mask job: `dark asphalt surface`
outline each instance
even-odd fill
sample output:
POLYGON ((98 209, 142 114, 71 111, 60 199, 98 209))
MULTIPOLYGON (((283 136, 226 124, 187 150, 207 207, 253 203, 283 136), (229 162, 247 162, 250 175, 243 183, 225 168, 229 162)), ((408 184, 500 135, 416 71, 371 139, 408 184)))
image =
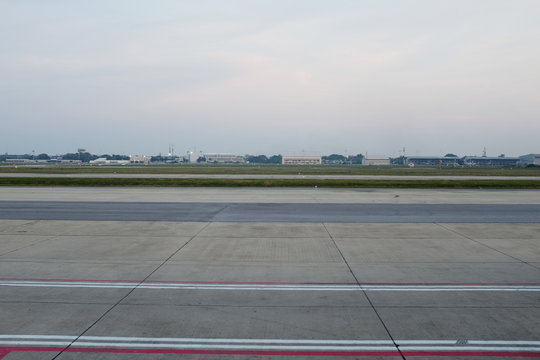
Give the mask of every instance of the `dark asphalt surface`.
POLYGON ((540 204, 367 204, 359 203, 355 204, 257 203, 174 203, 140 202, 65 202, 43 201, 0 201, 0 219, 9 220, 77 220, 146 221, 167 221, 236 222, 377 222, 381 223, 402 222, 426 223, 430 222, 451 223, 533 223, 540 222, 540 204))

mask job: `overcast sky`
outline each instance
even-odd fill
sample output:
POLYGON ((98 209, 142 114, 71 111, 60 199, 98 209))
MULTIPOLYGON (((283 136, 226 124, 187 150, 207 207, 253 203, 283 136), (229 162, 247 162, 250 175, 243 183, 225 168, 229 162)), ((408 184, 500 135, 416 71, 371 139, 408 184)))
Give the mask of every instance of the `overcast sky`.
POLYGON ((485 146, 489 155, 520 155, 540 151, 540 0, 361 1, 273 0, 220 1, 50 0, 0 0, 0 153, 74 153, 80 146, 94 153, 154 154, 167 152, 170 143, 180 155, 196 147, 197 151, 267 154, 307 151, 328 154, 376 153, 398 156, 404 146, 408 155, 480 155, 485 146))

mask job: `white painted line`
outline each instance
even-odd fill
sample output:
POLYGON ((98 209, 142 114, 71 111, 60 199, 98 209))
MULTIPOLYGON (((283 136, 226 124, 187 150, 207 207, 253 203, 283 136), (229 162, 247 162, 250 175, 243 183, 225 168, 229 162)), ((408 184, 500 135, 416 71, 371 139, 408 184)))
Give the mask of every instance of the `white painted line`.
POLYGON ((350 346, 346 345, 342 346, 327 346, 307 345, 303 346, 299 345, 252 345, 206 344, 182 344, 160 343, 126 343, 128 342, 118 343, 88 342, 82 342, 76 341, 72 346, 89 347, 101 347, 106 346, 110 347, 131 348, 157 348, 180 349, 204 349, 243 350, 294 350, 317 351, 330 351, 334 350, 345 351, 393 351, 397 348, 394 346, 350 346))
POLYGON ((397 345, 463 345, 519 345, 540 346, 540 341, 529 341, 517 340, 513 341, 493 340, 395 340, 397 345), (462 343, 465 342, 465 344, 462 343))
POLYGON ((76 336, 56 335, 27 335, 1 334, 0 339, 0 345, 16 347, 39 346, 51 347, 60 346, 64 347, 68 346, 84 348, 144 349, 199 350, 234 350, 243 351, 247 350, 264 351, 308 351, 312 352, 329 351, 395 351, 399 350, 405 352, 410 351, 433 352, 461 351, 502 352, 529 352, 540 353, 540 341, 514 340, 396 340, 397 347, 392 340, 367 340, 351 339, 347 340, 327 339, 246 339, 222 338, 195 338, 145 337, 76 336))
POLYGON ((0 286, 19 287, 95 288, 106 289, 134 289, 159 290, 224 290, 247 291, 372 291, 401 292, 447 292, 451 291, 456 292, 474 291, 481 292, 540 292, 540 285, 493 285, 489 284, 481 285, 412 285, 408 284, 402 285, 364 285, 348 284, 344 285, 320 284, 211 284, 176 283, 155 282, 151 283, 113 282, 86 281, 82 282, 60 281, 13 281, 0 281, 0 286))
POLYGON ((25 345, 40 346, 68 346, 72 343, 71 341, 65 342, 43 341, 0 341, 0 345, 14 345, 21 346, 25 345))
POLYGON ((470 340, 469 339, 468 344, 475 345, 525 345, 540 346, 540 341, 503 341, 499 340, 487 341, 474 340, 470 340))
POLYGON ((331 344, 360 345, 364 344, 371 345, 378 344, 376 345, 393 344, 392 340, 324 340, 302 339, 246 339, 210 338, 157 338, 135 337, 111 337, 89 336, 81 336, 78 340, 91 340, 114 341, 119 341, 136 342, 140 341, 153 342, 189 342, 212 343, 249 343, 278 344, 331 344))
POLYGON ((74 340, 78 337, 76 336, 54 335, 0 335, 0 339, 48 339, 67 340, 74 340))

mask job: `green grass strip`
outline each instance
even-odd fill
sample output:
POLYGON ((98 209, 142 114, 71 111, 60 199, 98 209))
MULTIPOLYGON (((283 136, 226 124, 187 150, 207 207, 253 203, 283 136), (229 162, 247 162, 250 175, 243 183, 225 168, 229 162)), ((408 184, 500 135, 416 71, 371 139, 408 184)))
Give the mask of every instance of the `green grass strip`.
POLYGON ((391 175, 406 176, 410 175, 419 176, 540 176, 540 167, 527 168, 523 167, 487 167, 471 168, 467 167, 459 168, 418 167, 413 169, 400 166, 391 166, 325 165, 310 166, 256 165, 175 165, 165 166, 161 165, 139 166, 56 166, 52 165, 39 167, 27 165, 16 167, 12 166, 0 166, 0 173, 74 174, 195 174, 211 174, 215 175, 224 174, 275 175, 391 175))
POLYGON ((216 179, 196 179, 192 178, 182 179, 158 178, 40 178, 36 177, 28 178, 0 178, 0 186, 63 186, 96 187, 302 187, 311 188, 315 187, 324 188, 431 188, 466 189, 540 189, 540 181, 534 180, 434 180, 365 180, 343 179, 216 179))

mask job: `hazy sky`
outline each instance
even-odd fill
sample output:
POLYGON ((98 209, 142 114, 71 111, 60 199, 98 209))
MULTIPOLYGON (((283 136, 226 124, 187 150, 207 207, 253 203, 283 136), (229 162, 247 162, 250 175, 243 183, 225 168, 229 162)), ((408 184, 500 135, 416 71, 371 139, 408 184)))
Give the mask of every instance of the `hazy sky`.
POLYGON ((397 156, 404 146, 408 155, 480 154, 485 146, 489 155, 518 155, 540 151, 540 0, 361 1, 273 0, 220 1, 10 0, 0 0, 0 153, 66 153, 82 147, 93 153, 155 154, 168 152, 168 144, 174 144, 177 154, 196 147, 197 151, 266 154, 308 151, 330 154, 378 153, 397 156))

